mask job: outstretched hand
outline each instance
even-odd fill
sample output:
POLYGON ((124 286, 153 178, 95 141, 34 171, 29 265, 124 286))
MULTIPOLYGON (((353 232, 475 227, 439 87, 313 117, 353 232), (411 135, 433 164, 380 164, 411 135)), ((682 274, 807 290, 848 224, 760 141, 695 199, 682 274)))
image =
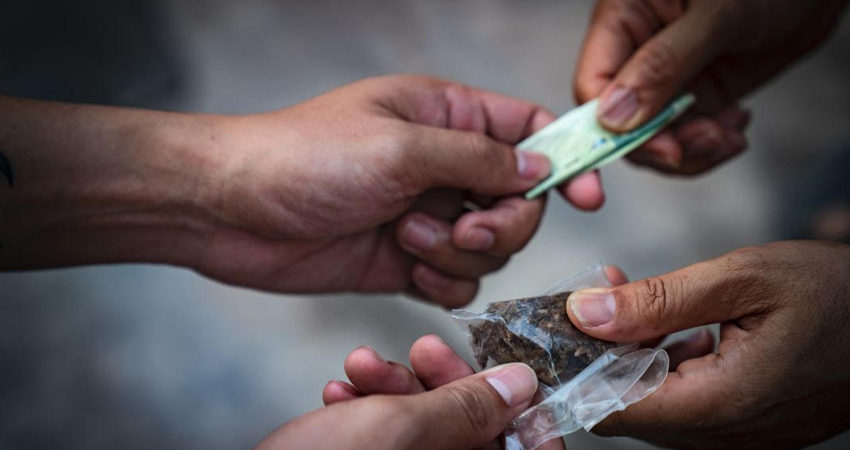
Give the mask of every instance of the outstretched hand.
MULTIPOLYGON (((207 246, 197 268, 200 272, 228 282, 277 291, 325 292, 340 291, 389 292, 405 291, 447 306, 463 305, 474 297, 480 277, 503 266, 512 254, 523 248, 538 228, 544 208, 544 200, 526 201, 519 195, 549 175, 548 159, 538 154, 517 152, 512 145, 550 122, 554 117, 539 105, 424 76, 392 76, 356 82, 282 111, 212 122, 218 136, 217 148, 224 149, 220 190, 213 194, 221 221, 208 232, 207 246)), ((597 174, 589 174, 561 189, 569 201, 583 209, 598 209, 603 199, 597 174)))

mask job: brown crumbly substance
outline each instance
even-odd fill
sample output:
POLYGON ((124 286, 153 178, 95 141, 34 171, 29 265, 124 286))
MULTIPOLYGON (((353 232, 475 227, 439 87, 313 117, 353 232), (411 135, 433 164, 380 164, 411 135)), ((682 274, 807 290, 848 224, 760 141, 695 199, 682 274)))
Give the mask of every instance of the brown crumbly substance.
POLYGON ((475 321, 469 327, 475 357, 480 367, 485 367, 490 359, 499 364, 519 362, 529 365, 537 374, 540 381, 551 386, 557 386, 575 376, 610 348, 616 347, 616 344, 592 338, 578 330, 568 318, 565 305, 570 292, 551 295, 491 303, 484 312, 489 320, 475 321))

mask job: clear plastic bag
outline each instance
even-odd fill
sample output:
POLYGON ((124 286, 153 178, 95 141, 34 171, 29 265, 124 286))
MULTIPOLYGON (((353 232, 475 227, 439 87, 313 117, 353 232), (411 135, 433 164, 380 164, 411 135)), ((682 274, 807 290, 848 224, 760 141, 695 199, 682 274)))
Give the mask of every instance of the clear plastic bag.
POLYGON ((538 297, 492 303, 480 314, 455 309, 452 316, 469 338, 477 371, 511 362, 527 363, 537 374, 545 400, 520 414, 506 431, 506 446, 508 450, 533 450, 549 440, 567 435, 582 428, 589 430, 607 416, 644 398, 660 386, 666 378, 669 364, 668 355, 663 350, 639 349, 637 344, 616 344, 595 339, 582 333, 572 325, 566 313, 566 300, 570 292, 586 288, 611 286, 602 265, 598 264, 556 284, 538 297))

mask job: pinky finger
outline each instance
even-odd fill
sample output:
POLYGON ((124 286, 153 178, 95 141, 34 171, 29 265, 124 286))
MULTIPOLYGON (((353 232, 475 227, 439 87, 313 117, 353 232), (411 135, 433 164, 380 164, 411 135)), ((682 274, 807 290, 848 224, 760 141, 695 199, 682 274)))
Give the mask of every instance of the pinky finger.
POLYGON ((322 392, 322 399, 325 406, 329 406, 333 404, 351 400, 361 397, 363 395, 352 385, 341 381, 331 380, 325 386, 322 392))
POLYGON ((415 265, 412 272, 412 278, 414 283, 420 292, 426 296, 431 301, 447 307, 453 308, 463 306, 471 302, 475 296, 478 290, 479 284, 478 280, 455 278, 450 277, 425 264, 420 262, 415 265))

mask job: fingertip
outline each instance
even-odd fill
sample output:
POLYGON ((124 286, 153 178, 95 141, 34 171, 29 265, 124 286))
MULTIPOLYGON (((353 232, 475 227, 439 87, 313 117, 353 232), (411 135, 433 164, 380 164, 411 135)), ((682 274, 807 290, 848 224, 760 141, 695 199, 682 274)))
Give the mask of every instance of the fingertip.
POLYGON ((421 337, 415 341, 410 350, 409 355, 412 362, 416 356, 433 353, 435 349, 440 349, 444 347, 448 347, 438 335, 434 334, 430 334, 421 337))
POLYGON ((605 273, 612 285, 616 286, 628 283, 629 281, 627 276, 622 269, 617 266, 613 265, 605 265, 604 267, 605 273))
POLYGON ((605 195, 600 176, 598 170, 580 175, 562 187, 561 192, 566 199, 570 203, 578 209, 585 211, 595 211, 602 207, 605 201, 605 195))
POLYGON ((429 335, 417 340, 411 348, 410 355, 410 360, 414 373, 428 389, 433 389, 452 382, 458 379, 474 374, 473 369, 450 347, 446 344, 436 335, 429 335))
POLYGON ((347 376, 351 379, 353 374, 357 374, 369 367, 379 364, 386 364, 387 362, 380 354, 370 347, 366 346, 361 346, 352 351, 346 358, 344 362, 344 370, 347 376))
POLYGON ((322 398, 324 406, 329 406, 333 404, 355 399, 363 395, 353 386, 344 382, 336 380, 330 380, 323 389, 322 394, 322 398))

